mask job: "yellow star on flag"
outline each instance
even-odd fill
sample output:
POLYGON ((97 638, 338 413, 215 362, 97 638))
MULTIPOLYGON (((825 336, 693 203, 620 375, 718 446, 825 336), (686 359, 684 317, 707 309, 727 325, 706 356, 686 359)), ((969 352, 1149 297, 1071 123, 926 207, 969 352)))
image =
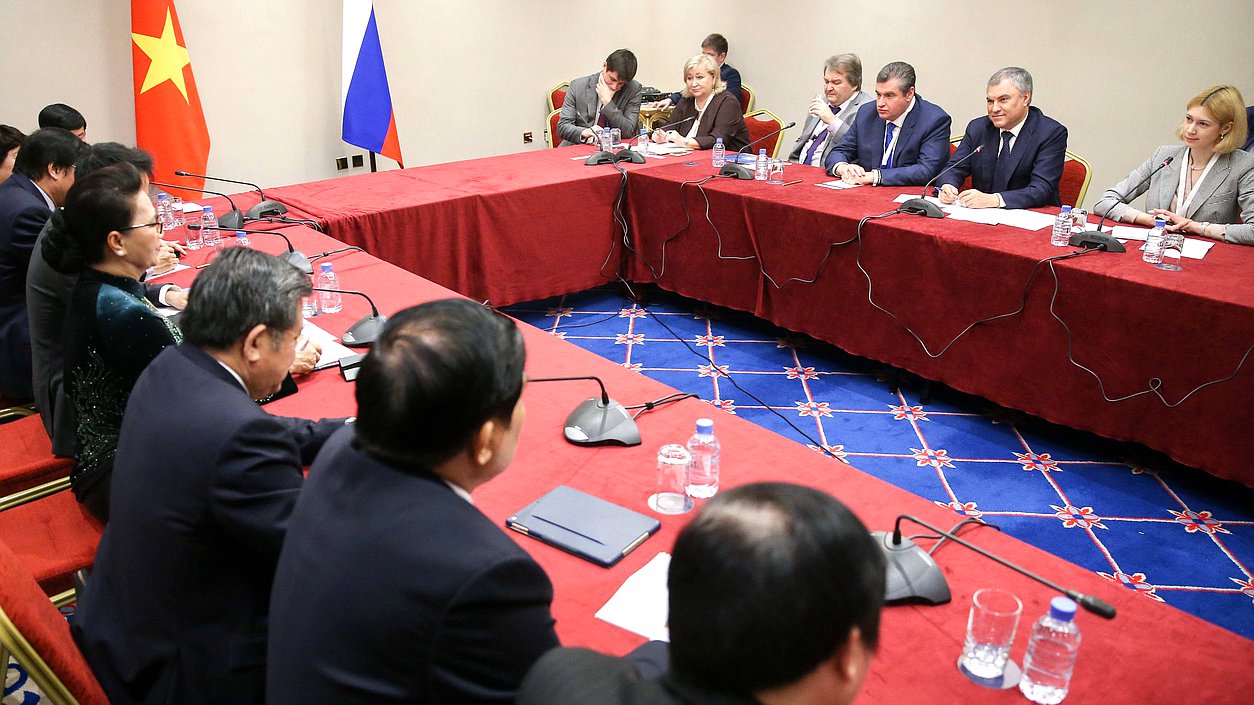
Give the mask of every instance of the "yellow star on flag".
POLYGON ((133 42, 150 58, 151 62, 140 91, 141 94, 168 80, 174 83, 183 96, 185 101, 189 101, 184 77, 183 68, 190 63, 190 57, 185 47, 179 45, 176 40, 171 15, 167 8, 165 25, 160 38, 136 33, 132 33, 133 42))

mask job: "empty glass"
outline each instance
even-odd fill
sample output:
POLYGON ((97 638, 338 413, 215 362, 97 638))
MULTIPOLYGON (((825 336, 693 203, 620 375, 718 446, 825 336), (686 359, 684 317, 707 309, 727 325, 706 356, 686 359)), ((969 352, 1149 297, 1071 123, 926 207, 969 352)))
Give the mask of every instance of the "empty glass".
POLYGON ((688 512, 693 508, 693 501, 686 491, 687 472, 691 457, 686 448, 678 444, 669 444, 661 447, 658 454, 655 490, 648 500, 648 506, 657 513, 673 515, 688 512))
POLYGON ((1182 231, 1175 231, 1173 232, 1164 232, 1162 243, 1162 249, 1163 253, 1161 259, 1156 265, 1157 268, 1168 271, 1181 271, 1182 267, 1179 262, 1182 258, 1182 253, 1185 237, 1182 231), (1176 251, 1177 257, 1171 258, 1167 257, 1166 252, 1170 250, 1176 251))
MULTIPOLYGON (((1005 672, 1008 659, 1022 609, 1022 603, 1014 594, 997 588, 984 588, 974 594, 970 611, 960 668, 979 682, 983 680, 1000 680, 1005 672)), ((993 687, 1001 687, 1000 682, 993 687)))

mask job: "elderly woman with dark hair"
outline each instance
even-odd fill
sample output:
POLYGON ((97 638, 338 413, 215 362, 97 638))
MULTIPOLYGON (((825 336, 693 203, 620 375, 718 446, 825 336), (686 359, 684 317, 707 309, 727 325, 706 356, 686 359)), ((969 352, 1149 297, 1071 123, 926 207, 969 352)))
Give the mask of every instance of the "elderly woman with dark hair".
POLYGON ((1245 142, 1248 129, 1244 101, 1235 86, 1210 87, 1190 100, 1176 134, 1185 144, 1159 147, 1150 158, 1120 183, 1108 190, 1094 207, 1094 212, 1116 221, 1152 226, 1155 218, 1164 218, 1169 231, 1246 245, 1254 245, 1254 156, 1238 148, 1245 142), (1125 204, 1147 191, 1145 212, 1125 204), (1159 169, 1169 158, 1171 163, 1159 169))
POLYGON ((683 74, 684 82, 683 97, 677 104, 669 120, 678 130, 656 130, 652 139, 658 143, 671 143, 690 149, 711 149, 718 138, 723 138, 724 148, 733 153, 749 143, 749 134, 738 98, 726 92, 717 63, 708 54, 698 54, 685 63, 683 74))
POLYGON ((78 500, 100 519, 107 520, 109 485, 123 414, 136 378, 160 351, 181 341, 179 330, 157 311, 146 297, 140 278, 157 261, 162 249, 161 228, 140 171, 127 162, 96 170, 78 181, 68 193, 64 208, 53 214, 51 228, 41 249, 50 266, 64 273, 78 275, 65 320, 65 380, 68 397, 76 413, 78 450, 70 484, 78 500))

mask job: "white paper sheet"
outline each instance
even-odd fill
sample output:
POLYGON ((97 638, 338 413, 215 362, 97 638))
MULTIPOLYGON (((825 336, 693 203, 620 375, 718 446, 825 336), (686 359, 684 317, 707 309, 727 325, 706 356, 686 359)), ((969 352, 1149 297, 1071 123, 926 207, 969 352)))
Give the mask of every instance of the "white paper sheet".
POLYGON ((190 268, 191 266, 179 263, 175 265, 173 268, 163 273, 150 276, 145 279, 146 282, 151 282, 173 274, 190 268))
POLYGON ((1145 242, 1149 229, 1138 227, 1119 225, 1109 229, 1111 235, 1117 239, 1125 241, 1131 240, 1145 242))
MULTIPOLYGON (((1184 242, 1183 253, 1183 257, 1198 260, 1203 259, 1206 254, 1215 243, 1214 241, 1190 238, 1186 238, 1184 242)), ((1174 250, 1164 250, 1163 254, 1165 259, 1179 259, 1182 255, 1174 250)), ((1144 250, 1144 245, 1137 249, 1144 250)))
POLYGON ((854 184, 846 182, 842 180, 835 180, 833 181, 815 183, 816 186, 837 190, 841 190, 859 187, 863 184, 854 184))
POLYGON ((322 348, 320 356, 314 369, 323 369, 336 365, 341 358, 357 354, 352 350, 339 343, 336 337, 305 319, 301 332, 312 342, 318 343, 322 348))
POLYGON ((667 577, 671 555, 663 552, 657 554, 643 567, 627 578, 611 598, 596 614, 597 618, 615 625, 651 640, 669 641, 667 577))
POLYGON ((1033 231, 1039 231, 1053 226, 1057 216, 1032 211, 1016 209, 1001 210, 1001 224, 1033 231))

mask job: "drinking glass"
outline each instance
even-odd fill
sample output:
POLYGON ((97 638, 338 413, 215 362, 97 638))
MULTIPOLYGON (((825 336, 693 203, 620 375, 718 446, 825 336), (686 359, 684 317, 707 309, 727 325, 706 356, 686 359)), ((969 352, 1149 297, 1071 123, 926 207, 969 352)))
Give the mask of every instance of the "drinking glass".
POLYGON ((691 457, 686 448, 678 444, 669 444, 661 447, 658 454, 655 490, 648 500, 649 508, 661 514, 683 514, 693 509, 693 501, 686 491, 687 470, 691 457))
POLYGON ((985 588, 976 592, 973 597, 961 661, 961 669, 978 679, 987 680, 1000 679, 1004 673, 1022 609, 1022 603, 1014 594, 998 588, 985 588))

